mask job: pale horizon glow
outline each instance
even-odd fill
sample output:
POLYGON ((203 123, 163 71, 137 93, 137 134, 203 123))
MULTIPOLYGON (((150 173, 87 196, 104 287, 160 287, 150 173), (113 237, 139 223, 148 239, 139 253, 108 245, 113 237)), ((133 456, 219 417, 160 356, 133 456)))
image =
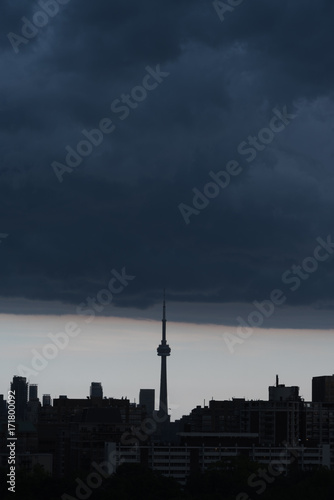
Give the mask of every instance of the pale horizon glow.
MULTIPOLYGON (((236 328, 217 325, 203 325, 167 321, 167 340, 171 348, 171 355, 167 360, 168 399, 172 420, 179 418, 198 405, 208 404, 209 399, 230 399, 234 397, 244 397, 248 399, 268 399, 268 385, 275 385, 275 374, 279 375, 281 384, 299 386, 301 396, 306 400, 311 400, 311 385, 313 376, 332 375, 333 369, 332 353, 334 348, 333 330, 254 329, 253 334, 242 343, 235 345, 233 355, 229 350, 222 335, 227 332, 236 334, 236 328)), ((32 316, 1 314, 0 342, 1 380, 0 394, 6 397, 12 377, 18 374, 18 364, 31 368, 32 348, 41 353, 44 345, 52 343, 47 334, 61 332, 69 321, 75 322, 83 329, 78 336, 70 339, 68 346, 59 352, 38 374, 28 377, 30 384, 38 384, 39 399, 44 394, 50 394, 53 399, 64 393, 70 398, 84 398, 89 395, 90 382, 102 382, 104 396, 117 398, 128 397, 131 402, 139 402, 139 389, 144 388, 155 388, 156 408, 158 404, 160 376, 160 361, 156 351, 161 339, 161 321, 112 317, 97 317, 90 324, 86 324, 83 317, 75 315, 53 316, 32 316)))

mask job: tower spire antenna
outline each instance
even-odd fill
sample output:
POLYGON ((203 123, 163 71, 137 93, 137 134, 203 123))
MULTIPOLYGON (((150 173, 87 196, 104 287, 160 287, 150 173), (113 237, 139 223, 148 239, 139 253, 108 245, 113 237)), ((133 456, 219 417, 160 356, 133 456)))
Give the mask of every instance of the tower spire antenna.
POLYGON ((163 290, 163 310, 162 327, 162 343, 166 342, 166 321, 167 323, 166 316, 166 311, 165 294, 165 287, 163 290))

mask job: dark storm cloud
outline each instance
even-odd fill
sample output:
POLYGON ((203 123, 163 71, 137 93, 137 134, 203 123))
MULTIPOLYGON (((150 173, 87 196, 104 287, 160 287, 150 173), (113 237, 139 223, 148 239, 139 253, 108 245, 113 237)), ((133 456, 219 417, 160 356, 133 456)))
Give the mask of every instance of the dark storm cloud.
MULTIPOLYGON (((59 12, 15 53, 8 37, 9 32, 22 36, 22 16, 31 21, 44 3, 4 2, 0 25, 1 38, 0 189, 0 232, 10 234, 0 245, 1 265, 0 294, 6 298, 2 311, 8 310, 8 299, 45 301, 47 313, 53 300, 67 311, 106 286, 112 269, 125 269, 137 279, 114 301, 118 306, 145 308, 161 299, 160 289, 165 286, 175 302, 251 304, 255 300, 265 300, 273 289, 282 287, 282 274, 314 253, 318 237, 334 236, 333 217, 333 37, 334 5, 329 1, 310 2, 244 1, 221 22, 211 2, 196 1, 92 2, 71 1, 59 6, 59 12), (181 202, 192 206, 193 187, 200 190, 210 181, 209 172, 222 170, 229 160, 237 160, 244 170, 186 226, 178 207, 181 202), (51 165, 54 161, 65 164, 66 145, 74 149, 83 138, 82 130, 96 129, 103 118, 111 119, 116 129, 59 183, 51 165), (274 109, 284 109, 299 115, 250 163, 237 150, 240 143, 269 125, 274 109), (142 84, 148 67, 169 74, 121 121, 121 114, 111 110, 111 104, 142 84)), ((288 297, 289 307, 313 306, 331 308, 333 263, 330 257, 288 297)))

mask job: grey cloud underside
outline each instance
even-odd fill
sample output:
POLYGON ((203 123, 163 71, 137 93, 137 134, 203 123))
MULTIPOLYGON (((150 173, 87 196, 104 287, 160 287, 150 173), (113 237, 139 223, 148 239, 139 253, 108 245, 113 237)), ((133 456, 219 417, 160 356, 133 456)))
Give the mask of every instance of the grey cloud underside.
POLYGON ((125 269, 136 277, 122 294, 113 298, 115 304, 132 311, 144 309, 161 300, 161 288, 168 288, 171 300, 181 303, 246 304, 266 299, 274 288, 285 289, 289 306, 332 309, 334 268, 332 257, 319 264, 319 268, 292 294, 282 282, 282 274, 314 253, 318 238, 333 234, 333 136, 334 118, 333 93, 333 36, 334 4, 330 1, 245 1, 221 22, 210 1, 129 2, 82 2, 70 0, 44 28, 15 54, 7 37, 8 32, 20 33, 23 15, 31 19, 39 3, 3 2, 0 24, 1 68, 0 136, 1 144, 0 181, 0 233, 10 234, 0 241, 0 293, 6 300, 23 298, 64 304, 64 311, 107 286, 111 269, 125 269), (60 184, 50 164, 55 161, 64 163, 67 144, 74 148, 83 137, 81 131, 95 128, 103 117, 110 118, 117 128, 71 173, 65 173, 60 184), (181 203, 192 205, 193 187, 201 190, 210 179, 209 171, 219 172, 232 159, 238 160, 243 170, 201 213, 192 216, 187 226, 177 206, 181 203), (270 123, 273 108, 282 109, 285 104, 290 112, 299 114, 251 164, 236 151, 240 143, 270 123), (109 108, 112 102, 142 83, 148 67, 157 67, 170 74, 123 120, 109 108))

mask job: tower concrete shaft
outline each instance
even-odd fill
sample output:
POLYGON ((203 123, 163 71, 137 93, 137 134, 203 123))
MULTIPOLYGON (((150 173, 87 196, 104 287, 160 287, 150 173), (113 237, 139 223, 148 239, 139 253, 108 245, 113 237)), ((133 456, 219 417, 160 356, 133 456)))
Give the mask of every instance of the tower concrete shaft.
POLYGON ((170 355, 171 350, 166 340, 166 315, 165 296, 164 294, 163 307, 162 330, 162 339, 160 344, 157 349, 157 355, 161 357, 161 368, 160 389, 159 412, 159 417, 168 416, 168 409, 167 386, 167 362, 166 357, 170 355))

